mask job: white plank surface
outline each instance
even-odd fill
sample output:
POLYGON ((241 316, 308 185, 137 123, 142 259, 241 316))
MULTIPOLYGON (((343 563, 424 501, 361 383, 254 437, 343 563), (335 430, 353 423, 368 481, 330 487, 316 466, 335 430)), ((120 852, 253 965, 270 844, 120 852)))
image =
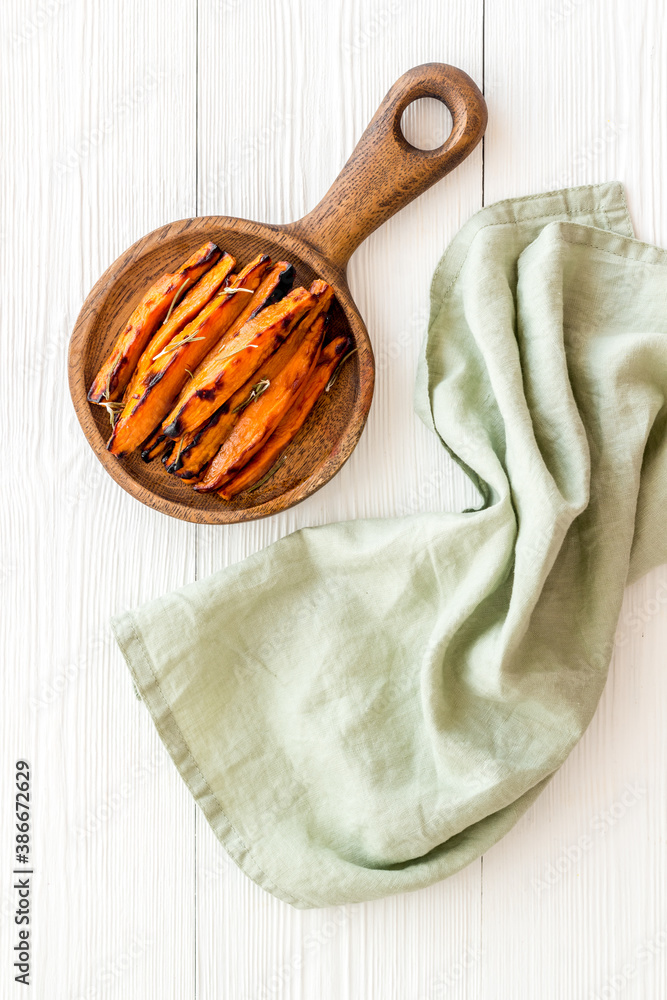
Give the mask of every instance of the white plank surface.
MULTIPOLYGON (((43 998, 189 996, 194 986, 193 806, 135 695, 108 633, 109 614, 194 578, 195 540, 193 527, 169 520, 132 501, 103 474, 75 420, 66 383, 66 342, 83 298, 102 271, 144 231, 195 211, 195 5, 69 3, 1 4, 3 122, 1 283, 3 288, 0 378, 4 462, 17 473, 5 483, 1 513, 3 559, 3 736, 0 849, 3 900, 14 901, 9 881, 14 833, 9 810, 14 759, 25 756, 34 768, 33 996, 43 998)), ((12 983, 9 957, 16 940, 11 908, 0 922, 0 997, 26 996, 26 988, 12 983)))
MULTIPOLYGON (((404 1000, 621 997, 663 1000, 667 995, 667 815, 664 648, 667 637, 667 568, 656 571, 628 591, 609 683, 589 732, 541 799, 499 846, 456 877, 422 892, 352 907, 300 913, 264 894, 228 862, 162 749, 108 633, 108 615, 233 562, 300 526, 347 518, 465 507, 474 498, 467 483, 412 414, 412 381, 433 270, 448 241, 480 204, 512 195, 615 177, 624 180, 639 237, 667 244, 667 206, 661 182, 667 157, 666 84, 667 15, 661 0, 296 0, 161 0, 98 4, 82 0, 8 0, 0 6, 2 95, 0 385, 5 466, 17 471, 2 492, 0 579, 4 604, 0 792, 0 997, 25 996, 11 978, 13 830, 9 811, 14 759, 27 756, 34 768, 34 997, 404 1000), (77 427, 66 388, 65 345, 82 299, 103 269, 134 239, 170 219, 215 211, 282 223, 304 214, 328 187, 390 84, 408 67, 428 60, 453 61, 485 85, 490 115, 482 172, 482 151, 371 237, 350 262, 350 283, 375 345, 379 376, 369 423, 355 454, 336 479, 307 502, 277 518, 231 528, 194 528, 144 509, 104 476, 77 427)), ((442 134, 443 116, 428 105, 412 112, 410 128, 427 143, 442 134)))

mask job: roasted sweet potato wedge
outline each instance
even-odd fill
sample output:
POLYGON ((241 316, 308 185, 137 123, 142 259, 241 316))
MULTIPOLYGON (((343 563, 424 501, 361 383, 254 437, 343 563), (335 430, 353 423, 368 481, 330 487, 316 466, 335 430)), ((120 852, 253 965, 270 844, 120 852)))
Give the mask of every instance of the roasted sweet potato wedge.
POLYGON ((227 341, 233 339, 238 331, 251 319, 258 315, 261 310, 281 300, 291 290, 295 275, 295 270, 292 264, 286 261, 279 261, 266 273, 261 283, 250 300, 244 303, 244 309, 226 333, 218 349, 223 350, 227 341))
POLYGON ((295 400, 314 367, 322 341, 326 316, 321 314, 309 328, 298 350, 261 396, 251 402, 241 415, 233 430, 211 463, 201 481, 193 487, 199 492, 208 492, 220 489, 229 475, 241 469, 259 450, 273 432, 295 400))
MULTIPOLYGON (((165 463, 168 471, 187 479, 194 479, 198 473, 217 451, 235 422, 234 406, 230 400, 215 412, 201 428, 178 439, 179 448, 174 450, 170 464, 165 463)), ((217 350, 222 351, 227 340, 233 338, 235 334, 249 319, 253 318, 264 308, 281 300, 291 288, 294 280, 295 270, 292 264, 286 261, 280 261, 266 274, 251 300, 224 336, 217 350)), ((244 386, 236 392, 244 393, 244 386)), ((262 375, 258 373, 256 379, 261 379, 262 375)))
POLYGON ((205 356, 217 343, 242 310, 244 292, 237 289, 256 289, 270 264, 270 258, 261 255, 248 265, 229 286, 224 288, 152 359, 129 397, 113 429, 107 448, 112 454, 119 455, 136 448, 166 416, 185 383, 193 378, 193 372, 205 356))
POLYGON ((120 401, 144 349, 165 318, 177 293, 182 290, 185 283, 194 283, 217 262, 221 253, 215 243, 209 242, 194 253, 176 272, 163 274, 151 287, 131 315, 125 327, 118 337, 112 350, 95 377, 88 394, 89 402, 120 401))
POLYGON ((163 430, 169 437, 178 438, 200 427, 242 385, 249 379, 260 366, 286 339, 301 319, 318 300, 303 288, 292 289, 279 303, 268 306, 241 328, 232 339, 227 338, 224 349, 217 352, 200 367, 191 381, 186 386, 172 411, 165 420, 163 430))
POLYGON ((167 346, 176 334, 182 330, 208 303, 217 292, 233 280, 232 270, 235 263, 234 258, 225 253, 215 266, 210 269, 185 295, 173 308, 171 313, 158 329, 141 355, 127 390, 127 398, 136 393, 142 377, 151 364, 153 358, 167 346))
POLYGON ((180 446, 177 452, 172 452, 169 462, 165 462, 165 467, 170 474, 174 474, 183 479, 193 481, 198 478, 206 465, 217 452, 238 419, 238 414, 232 411, 230 403, 241 390, 236 393, 216 411, 202 427, 177 439, 180 446))
POLYGON ((242 412, 252 399, 263 392, 296 352, 308 328, 308 314, 287 339, 266 361, 211 417, 203 427, 179 439, 180 450, 174 451, 165 466, 169 472, 189 481, 197 478, 231 432, 242 412))
POLYGON ((294 439, 310 415, 348 349, 351 340, 346 336, 339 336, 323 346, 317 359, 315 366, 297 398, 266 442, 248 463, 228 481, 218 492, 223 499, 230 500, 261 481, 277 464, 288 446, 294 439))
POLYGON ((219 407, 202 427, 178 439, 181 444, 180 451, 173 453, 170 462, 166 464, 167 470, 189 481, 199 476, 205 466, 215 455, 235 425, 246 402, 255 397, 258 390, 263 391, 295 353, 312 322, 322 313, 327 311, 333 299, 333 291, 325 282, 313 282, 310 290, 316 297, 315 303, 285 342, 228 400, 219 407))
POLYGON ((148 463, 157 457, 169 455, 173 448, 174 443, 172 439, 166 437, 159 428, 141 445, 141 456, 143 460, 148 463))

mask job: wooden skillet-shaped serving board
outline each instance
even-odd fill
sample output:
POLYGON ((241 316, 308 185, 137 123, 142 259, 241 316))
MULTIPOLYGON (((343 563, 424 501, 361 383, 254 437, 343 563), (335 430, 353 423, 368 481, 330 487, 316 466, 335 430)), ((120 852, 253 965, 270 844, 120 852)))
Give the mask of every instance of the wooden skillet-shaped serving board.
POLYGON ((305 499, 331 479, 349 457, 363 431, 372 398, 374 381, 374 359, 366 328, 348 289, 346 270, 349 257, 370 233, 464 160, 481 140, 488 119, 484 98, 474 82, 462 70, 434 62, 410 69, 392 86, 337 179, 320 203, 302 220, 282 227, 229 217, 212 216, 181 220, 156 230, 134 244, 102 275, 85 301, 72 334, 69 353, 69 385, 76 412, 87 439, 106 470, 127 492, 151 507, 178 518, 201 523, 225 523, 245 521, 278 513, 305 499), (178 265, 209 239, 234 256, 241 267, 261 252, 292 262, 296 270, 295 284, 307 287, 318 276, 332 285, 336 298, 331 317, 331 334, 347 332, 357 350, 345 364, 329 394, 320 401, 286 454, 284 463, 263 486, 227 502, 214 495, 196 494, 186 482, 167 474, 159 460, 144 464, 138 452, 119 459, 108 453, 109 419, 105 409, 88 403, 86 390, 142 294, 160 275, 178 265), (442 147, 420 151, 407 142, 401 130, 401 118, 409 103, 424 97, 439 99, 451 110, 453 129, 442 147))

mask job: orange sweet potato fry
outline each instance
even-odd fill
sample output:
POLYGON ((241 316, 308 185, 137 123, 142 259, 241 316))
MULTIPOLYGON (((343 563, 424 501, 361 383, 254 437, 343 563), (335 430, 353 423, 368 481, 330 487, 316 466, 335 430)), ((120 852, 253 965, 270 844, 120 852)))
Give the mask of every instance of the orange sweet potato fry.
POLYGON ((203 427, 178 440, 179 450, 173 452, 169 463, 164 463, 168 471, 188 481, 198 477, 204 468, 215 455, 232 430, 249 400, 265 389, 296 352, 308 328, 307 315, 290 336, 244 384, 216 411, 203 427))
POLYGON ((347 350, 350 342, 349 338, 344 335, 334 339, 322 347, 313 371, 300 392, 297 398, 266 442, 248 463, 227 482, 218 492, 223 499, 230 500, 261 481, 274 467, 307 420, 347 350))
POLYGON ((229 404, 238 394, 234 394, 229 401, 221 406, 202 427, 177 439, 165 439, 179 444, 178 448, 171 453, 169 461, 164 463, 167 471, 185 480, 192 481, 198 479, 205 466, 217 452, 238 419, 238 413, 234 413, 229 404))
POLYGON ((88 393, 89 401, 95 403, 120 400, 129 382, 144 349, 166 316, 177 293, 182 290, 185 282, 195 282, 216 263, 220 256, 220 251, 214 243, 209 242, 194 253, 176 272, 163 274, 149 289, 131 315, 125 327, 118 337, 112 350, 95 377, 88 393))
POLYGON ((218 490, 226 482, 226 477, 242 468, 259 450, 273 432, 297 397, 304 382, 308 379, 316 361, 322 341, 326 316, 322 313, 309 328, 298 350, 262 395, 253 401, 242 413, 233 430, 209 466, 201 482, 194 487, 197 492, 208 492, 218 490))
POLYGON ((160 427, 141 445, 141 458, 147 463, 160 456, 167 456, 172 451, 174 443, 172 439, 167 438, 166 435, 162 434, 160 427))
POLYGON ((180 447, 179 452, 174 452, 169 463, 165 463, 168 471, 188 480, 198 477, 208 462, 214 457, 240 417, 240 410, 245 402, 252 398, 251 394, 256 395, 258 386, 262 392, 292 357, 312 323, 322 313, 328 309, 333 298, 333 290, 323 282, 315 282, 309 291, 316 294, 317 300, 282 346, 278 348, 244 385, 239 388, 222 406, 218 408, 203 426, 179 439, 180 447))
POLYGON ((170 342, 207 304, 221 287, 224 288, 233 278, 232 269, 236 261, 226 252, 215 266, 210 269, 187 293, 173 309, 171 313, 158 329, 143 352, 127 389, 128 398, 137 392, 140 383, 154 356, 162 351, 170 342))
POLYGON ((218 348, 219 352, 223 350, 227 341, 233 339, 238 331, 251 319, 258 315, 261 310, 281 300, 291 290, 295 275, 295 270, 292 264, 286 261, 279 261, 268 271, 254 294, 249 301, 244 302, 244 309, 226 333, 218 348))
POLYGON ((225 347, 206 360, 183 391, 175 406, 163 423, 163 430, 169 437, 178 438, 201 427, 226 400, 251 377, 264 361, 284 342, 301 319, 317 301, 313 295, 301 287, 293 290, 279 302, 268 306, 241 328, 232 339, 226 338, 225 347))
POLYGON ((222 289, 200 312, 195 319, 174 336, 168 345, 152 358, 132 394, 127 398, 119 418, 115 423, 108 447, 111 454, 120 455, 137 447, 166 416, 185 383, 193 378, 193 372, 208 352, 216 346, 221 337, 243 309, 242 299, 246 293, 235 289, 256 289, 270 264, 269 257, 260 256, 247 266, 230 285, 222 289))

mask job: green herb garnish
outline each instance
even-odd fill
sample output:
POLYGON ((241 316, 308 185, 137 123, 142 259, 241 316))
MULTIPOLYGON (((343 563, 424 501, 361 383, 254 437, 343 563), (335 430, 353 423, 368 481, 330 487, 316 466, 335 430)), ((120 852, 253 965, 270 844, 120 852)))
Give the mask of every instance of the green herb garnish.
POLYGON ((232 413, 242 412, 249 404, 255 400, 267 390, 270 384, 270 380, 263 378, 252 387, 248 396, 244 401, 232 410, 232 413))
POLYGON ((270 479, 285 462, 285 456, 282 456, 260 480, 251 487, 246 490, 246 492, 252 492, 258 489, 270 479))
POLYGON ((340 370, 345 361, 359 349, 355 347, 345 354, 345 355, 340 361, 326 386, 324 391, 328 393, 337 380, 340 370))
POLYGON ((173 341, 169 344, 161 351, 152 358, 153 362, 162 356, 174 351, 187 344, 197 341, 201 341, 205 339, 204 337, 197 337, 194 333, 178 341, 173 341))
POLYGON ((168 321, 172 312, 182 295, 184 289, 191 279, 189 278, 184 281, 175 294, 173 298, 163 324, 164 326, 168 321))

